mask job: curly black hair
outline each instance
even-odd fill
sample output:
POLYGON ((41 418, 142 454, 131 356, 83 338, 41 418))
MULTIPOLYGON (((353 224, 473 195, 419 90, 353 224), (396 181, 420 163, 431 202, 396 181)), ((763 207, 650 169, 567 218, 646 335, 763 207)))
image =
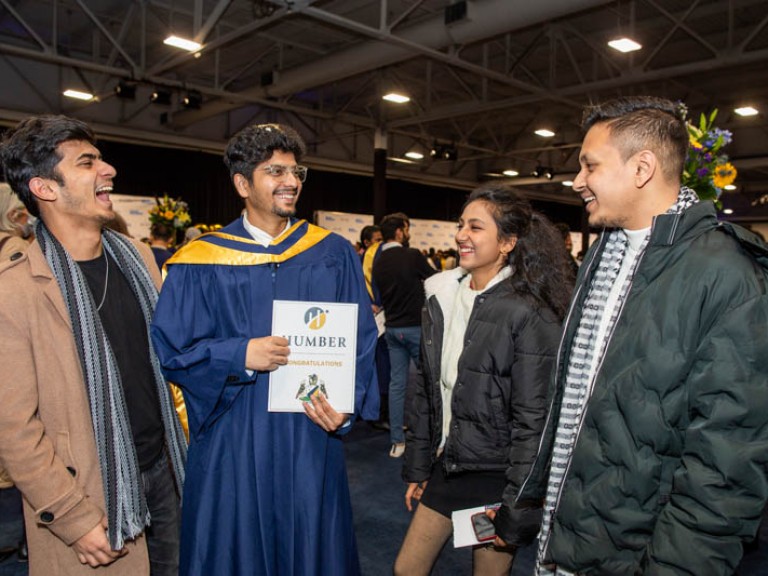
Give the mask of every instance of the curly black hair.
POLYGON ((506 185, 490 183, 473 190, 463 208, 473 202, 482 201, 489 205, 498 230, 499 239, 517 238, 515 246, 508 256, 508 262, 513 271, 510 281, 516 292, 536 304, 548 307, 562 320, 567 311, 575 279, 561 235, 545 216, 535 211, 527 200, 506 185))
POLYGON ((230 139, 225 150, 224 161, 233 179, 236 174, 244 175, 250 182, 254 170, 260 164, 270 159, 276 150, 287 153, 293 153, 298 163, 306 152, 306 146, 300 135, 291 127, 278 124, 259 124, 246 127, 230 139))

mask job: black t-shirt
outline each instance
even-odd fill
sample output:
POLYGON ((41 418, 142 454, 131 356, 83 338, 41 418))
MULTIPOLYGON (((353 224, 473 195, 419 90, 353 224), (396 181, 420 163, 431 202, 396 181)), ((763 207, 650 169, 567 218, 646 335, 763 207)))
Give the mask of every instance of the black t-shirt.
POLYGON ((397 246, 382 250, 374 262, 372 272, 373 280, 379 290, 386 317, 386 326, 392 328, 416 327, 421 325, 421 310, 425 301, 423 281, 436 272, 427 262, 423 254, 416 249, 397 246))
MULTIPOLYGON (((147 328, 140 305, 128 282, 113 259, 109 255, 108 284, 103 304, 98 312, 116 359, 121 379, 140 470, 147 470, 161 455, 164 445, 164 433, 153 369, 150 360, 147 328)), ((97 307, 102 300, 107 269, 104 255, 94 260, 78 262, 93 295, 97 307)))

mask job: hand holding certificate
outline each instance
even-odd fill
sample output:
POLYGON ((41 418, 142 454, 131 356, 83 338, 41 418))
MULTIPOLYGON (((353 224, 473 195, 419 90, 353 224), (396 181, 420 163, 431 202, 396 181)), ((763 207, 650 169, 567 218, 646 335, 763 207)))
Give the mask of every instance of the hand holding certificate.
POLYGON ((304 412, 304 402, 310 402, 313 395, 319 392, 327 398, 329 404, 339 413, 350 413, 354 412, 357 321, 358 304, 338 303, 282 301, 276 299, 273 310, 272 335, 286 338, 291 351, 287 365, 281 366, 270 373, 269 412, 304 412))

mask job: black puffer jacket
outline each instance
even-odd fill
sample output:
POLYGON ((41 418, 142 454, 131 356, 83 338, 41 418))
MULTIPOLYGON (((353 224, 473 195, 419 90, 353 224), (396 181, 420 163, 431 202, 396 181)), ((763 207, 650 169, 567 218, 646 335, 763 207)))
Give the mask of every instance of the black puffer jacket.
MULTIPOLYGON (((540 518, 539 504, 530 507, 523 503, 514 504, 517 492, 534 459, 544 425, 548 403, 548 388, 562 326, 553 312, 543 307, 536 307, 512 291, 509 281, 503 281, 477 297, 466 329, 464 347, 458 363, 458 375, 451 401, 452 419, 442 461, 448 474, 469 471, 505 470, 508 482, 496 522, 497 532, 508 544, 523 545, 532 540, 538 530, 540 518)), ((425 282, 427 298, 422 325, 422 369, 416 390, 407 435, 403 477, 408 482, 420 482, 429 479, 442 437, 443 413, 440 380, 444 317, 451 309, 465 270, 455 269, 434 276, 425 282)))

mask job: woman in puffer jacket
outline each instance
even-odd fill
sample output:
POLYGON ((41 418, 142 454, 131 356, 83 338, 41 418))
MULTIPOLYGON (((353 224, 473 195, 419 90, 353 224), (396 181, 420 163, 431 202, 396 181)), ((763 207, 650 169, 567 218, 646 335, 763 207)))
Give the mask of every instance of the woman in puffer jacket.
POLYGON ((419 502, 394 566, 395 575, 427 575, 452 532, 451 512, 501 502, 494 520, 497 539, 473 548, 474 575, 508 574, 516 547, 529 543, 538 532, 542 503, 515 502, 518 489, 533 462, 545 420, 550 376, 574 279, 562 238, 543 216, 533 211, 528 201, 504 186, 484 186, 473 191, 463 209, 455 237, 460 257, 458 268, 430 277, 424 284, 427 296, 422 325, 422 369, 416 391, 407 434, 403 476, 408 485, 405 497, 406 508, 411 512, 414 500, 419 502))

